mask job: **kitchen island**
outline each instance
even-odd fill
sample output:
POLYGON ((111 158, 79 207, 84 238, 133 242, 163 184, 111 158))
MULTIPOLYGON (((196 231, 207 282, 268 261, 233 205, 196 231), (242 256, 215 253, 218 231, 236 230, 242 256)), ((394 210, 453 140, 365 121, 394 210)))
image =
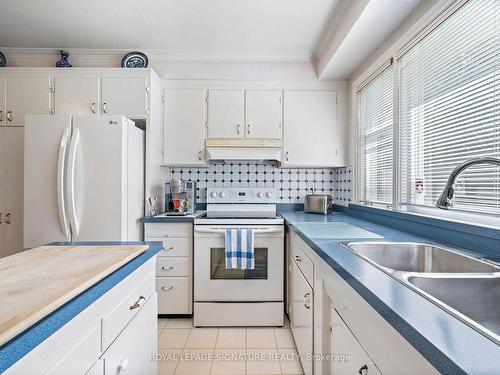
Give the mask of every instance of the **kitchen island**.
POLYGON ((144 373, 156 373, 156 365, 148 359, 156 349, 156 326, 157 302, 155 290, 155 257, 162 247, 161 243, 147 242, 87 242, 83 243, 55 243, 8 257, 0 259, 0 275, 3 281, 0 290, 2 315, 0 319, 0 371, 10 374, 67 373, 115 373, 119 369, 124 370, 128 367, 130 371, 141 368, 144 373))

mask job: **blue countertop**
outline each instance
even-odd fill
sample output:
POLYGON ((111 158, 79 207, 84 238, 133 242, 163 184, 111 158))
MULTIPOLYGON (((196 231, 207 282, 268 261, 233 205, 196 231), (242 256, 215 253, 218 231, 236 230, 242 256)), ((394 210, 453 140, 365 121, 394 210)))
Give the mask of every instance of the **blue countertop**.
POLYGON ((197 210, 194 214, 190 215, 180 216, 171 215, 173 216, 168 216, 164 214, 156 216, 147 216, 140 219, 140 223, 172 223, 193 222, 197 218, 205 214, 205 210, 197 210))
MULTIPOLYGON (((315 223, 337 222, 350 224, 376 234, 383 236, 382 240, 439 243, 435 240, 355 217, 350 214, 338 213, 327 216, 302 212, 280 211, 291 231, 295 232, 336 272, 438 370, 445 374, 500 374, 500 347, 495 343, 372 265, 354 254, 341 245, 341 241, 354 238, 317 238, 306 236, 300 229, 304 222, 315 223)), ((485 254, 461 248, 457 249, 478 258, 485 254)))
POLYGON ((61 242, 49 244, 55 246, 89 246, 100 245, 104 246, 123 245, 132 245, 145 244, 150 246, 146 251, 101 280, 29 328, 0 347, 0 374, 6 370, 54 333, 82 311, 94 302, 147 261, 158 253, 162 248, 162 242, 61 242))

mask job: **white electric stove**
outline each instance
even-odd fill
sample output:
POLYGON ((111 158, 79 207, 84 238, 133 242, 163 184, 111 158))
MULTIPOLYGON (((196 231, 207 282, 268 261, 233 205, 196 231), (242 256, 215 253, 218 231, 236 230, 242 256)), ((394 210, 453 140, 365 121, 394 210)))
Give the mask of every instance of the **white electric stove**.
POLYGON ((275 190, 271 188, 208 188, 207 193, 207 215, 194 220, 194 325, 200 326, 283 326, 284 312, 283 292, 284 286, 284 230, 283 219, 276 212, 275 190), (227 228, 254 228, 254 242, 255 268, 251 270, 225 269, 225 232, 227 228))

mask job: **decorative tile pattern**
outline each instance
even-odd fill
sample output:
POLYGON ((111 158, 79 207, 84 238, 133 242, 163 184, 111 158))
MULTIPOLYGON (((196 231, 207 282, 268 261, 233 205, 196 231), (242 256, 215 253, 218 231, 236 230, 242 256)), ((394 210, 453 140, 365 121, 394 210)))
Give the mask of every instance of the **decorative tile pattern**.
POLYGON ((198 202, 202 203, 206 202, 206 187, 275 187, 279 203, 303 203, 304 196, 312 190, 317 193, 334 195, 334 181, 335 173, 333 169, 325 168, 279 168, 271 164, 237 163, 228 164, 220 163, 214 163, 207 168, 187 167, 171 167, 171 177, 186 180, 195 180, 198 184, 198 202))
POLYGON ((353 180, 352 167, 336 168, 335 171, 335 178, 334 183, 335 187, 334 192, 334 203, 338 205, 347 206, 352 200, 352 188, 353 180))

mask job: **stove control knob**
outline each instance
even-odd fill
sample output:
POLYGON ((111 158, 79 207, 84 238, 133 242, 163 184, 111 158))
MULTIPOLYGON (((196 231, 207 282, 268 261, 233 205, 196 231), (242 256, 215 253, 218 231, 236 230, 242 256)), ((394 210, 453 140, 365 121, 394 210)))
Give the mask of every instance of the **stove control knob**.
POLYGON ((220 192, 219 195, 220 198, 224 198, 226 196, 225 192, 220 192))
POLYGON ((258 192, 257 195, 258 198, 262 198, 263 197, 263 193, 262 192, 258 192))
POLYGON ((272 197, 272 193, 270 192, 266 192, 266 196, 267 198, 271 198, 272 197))
POLYGON ((217 197, 217 193, 213 191, 213 192, 210 193, 210 195, 212 198, 216 198, 217 197))

